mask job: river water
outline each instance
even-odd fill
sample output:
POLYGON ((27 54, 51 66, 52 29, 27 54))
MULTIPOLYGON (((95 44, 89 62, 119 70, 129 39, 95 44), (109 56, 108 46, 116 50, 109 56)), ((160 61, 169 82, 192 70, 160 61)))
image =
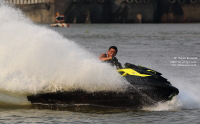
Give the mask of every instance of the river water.
POLYGON ((0 46, 0 67, 1 71, 0 76, 0 123, 128 123, 179 123, 200 123, 200 106, 199 87, 200 79, 199 75, 200 71, 200 24, 197 23, 193 24, 71 24, 69 28, 63 28, 49 27, 49 25, 41 25, 33 23, 26 18, 21 12, 5 5, 0 6, 1 37, 0 46), (123 64, 127 62, 151 68, 160 72, 180 91, 179 95, 169 102, 161 103, 155 107, 143 108, 140 110, 134 110, 134 108, 120 108, 104 107, 85 105, 63 106, 51 106, 39 107, 31 106, 26 97, 27 95, 34 94, 43 91, 54 91, 59 89, 72 90, 78 88, 82 88, 89 91, 108 90, 118 90, 124 83, 119 76, 115 73, 114 69, 103 64, 98 59, 99 54, 106 52, 110 45, 116 45, 119 51, 116 57, 123 64))

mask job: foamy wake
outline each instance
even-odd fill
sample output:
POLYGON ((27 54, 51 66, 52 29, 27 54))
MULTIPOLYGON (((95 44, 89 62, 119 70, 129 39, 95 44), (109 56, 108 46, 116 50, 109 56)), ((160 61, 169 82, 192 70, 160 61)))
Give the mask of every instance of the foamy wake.
POLYGON ((181 109, 183 106, 181 101, 177 96, 175 97, 170 101, 164 102, 160 102, 154 106, 148 107, 143 107, 142 110, 149 111, 175 111, 181 109))

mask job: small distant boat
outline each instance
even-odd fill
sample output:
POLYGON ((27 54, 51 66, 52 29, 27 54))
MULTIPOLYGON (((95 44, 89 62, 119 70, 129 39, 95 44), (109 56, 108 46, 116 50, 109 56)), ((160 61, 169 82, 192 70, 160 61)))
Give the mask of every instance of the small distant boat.
POLYGON ((70 27, 70 25, 66 23, 54 23, 56 24, 51 24, 50 27, 70 27))

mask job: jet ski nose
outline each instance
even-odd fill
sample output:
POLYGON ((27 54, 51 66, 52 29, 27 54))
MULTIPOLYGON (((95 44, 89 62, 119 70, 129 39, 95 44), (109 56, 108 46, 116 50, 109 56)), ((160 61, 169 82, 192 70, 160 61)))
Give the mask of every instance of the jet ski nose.
POLYGON ((173 97, 179 94, 177 92, 173 92, 168 98, 170 100, 172 100, 173 97))

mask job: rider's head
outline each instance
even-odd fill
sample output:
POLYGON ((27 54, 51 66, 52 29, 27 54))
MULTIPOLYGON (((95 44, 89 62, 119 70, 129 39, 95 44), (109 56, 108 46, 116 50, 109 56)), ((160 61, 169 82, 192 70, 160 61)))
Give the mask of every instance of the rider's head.
POLYGON ((111 46, 108 50, 108 57, 112 57, 116 56, 116 55, 118 51, 117 47, 115 46, 111 46))

